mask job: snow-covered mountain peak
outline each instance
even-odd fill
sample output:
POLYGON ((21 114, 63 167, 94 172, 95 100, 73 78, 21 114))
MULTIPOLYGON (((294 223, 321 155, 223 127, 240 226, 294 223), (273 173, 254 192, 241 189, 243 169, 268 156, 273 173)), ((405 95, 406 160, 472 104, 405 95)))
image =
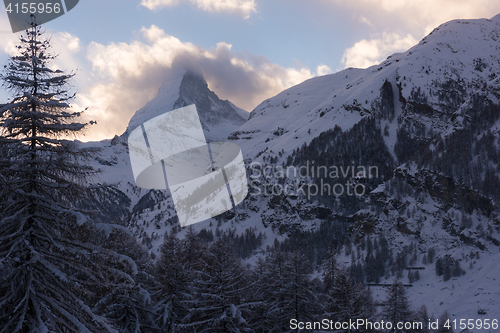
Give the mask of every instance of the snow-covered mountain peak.
POLYGON ((230 102, 226 100, 222 100, 213 92, 208 87, 206 80, 200 75, 182 68, 174 68, 167 73, 167 78, 159 90, 157 96, 134 114, 129 123, 127 130, 129 132, 146 121, 166 112, 185 106, 192 104, 196 105, 205 134, 208 141, 222 141, 226 139, 229 134, 243 124, 248 117, 248 113, 230 102))
POLYGON ((500 23, 500 13, 491 18, 492 21, 495 21, 500 23))
POLYGON ((167 78, 159 89, 157 96, 136 112, 129 122, 127 129, 128 133, 146 121, 173 109, 173 106, 175 102, 179 97, 182 80, 187 71, 181 67, 176 69, 172 70, 167 74, 167 78))

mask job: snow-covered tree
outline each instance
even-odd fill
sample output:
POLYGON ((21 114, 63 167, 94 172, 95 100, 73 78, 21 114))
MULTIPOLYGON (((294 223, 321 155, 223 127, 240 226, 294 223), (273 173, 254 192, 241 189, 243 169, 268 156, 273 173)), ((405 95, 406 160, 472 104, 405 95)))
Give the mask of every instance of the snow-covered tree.
POLYGON ((287 332, 292 331, 290 328, 290 319, 296 319, 299 321, 311 321, 315 319, 318 312, 318 301, 316 298, 316 285, 311 282, 309 262, 306 256, 297 252, 292 253, 288 253, 280 251, 276 251, 267 256, 265 261, 260 261, 256 271, 258 274, 257 280, 254 284, 252 294, 257 305, 254 309, 254 315, 251 326, 258 332, 287 332))
POLYGON ((287 307, 291 310, 287 313, 294 318, 301 321, 311 321, 316 319, 318 304, 316 297, 315 284, 312 283, 310 275, 311 271, 309 262, 306 256, 298 252, 292 252, 289 256, 290 269, 289 274, 289 282, 287 287, 290 299, 287 307))
POLYGON ((66 74, 49 66, 54 57, 50 53, 50 40, 46 39, 32 15, 33 22, 28 30, 21 36, 16 55, 11 57, 0 78, 13 97, 10 102, 0 105, 0 270, 0 332, 12 333, 19 332, 113 332, 108 322, 91 311, 89 306, 107 289, 108 284, 131 280, 136 264, 128 257, 100 247, 93 242, 98 231, 90 220, 90 214, 75 203, 86 197, 98 198, 107 192, 100 186, 89 186, 89 181, 96 171, 83 163, 96 152, 79 148, 77 143, 66 138, 85 129, 88 125, 77 121, 80 113, 71 111, 69 102, 74 95, 69 90, 68 82, 74 74, 66 74))
POLYGON ((105 295, 93 310, 102 315, 108 319, 112 320, 114 327, 118 329, 122 333, 150 333, 161 332, 156 324, 156 316, 149 291, 138 283, 122 283, 105 295))
POLYGON ((284 332, 288 326, 290 318, 286 304, 289 299, 287 284, 289 267, 287 257, 287 253, 280 251, 277 251, 267 256, 265 261, 260 263, 263 267, 259 269, 262 273, 257 281, 255 293, 260 295, 263 306, 263 311, 258 311, 264 314, 262 318, 258 319, 259 332, 284 332))
POLYGON ((407 330, 402 329, 397 329, 396 323, 401 322, 410 322, 414 319, 414 315, 411 309, 410 304, 407 297, 405 288, 401 282, 396 279, 390 287, 387 300, 386 300, 383 314, 385 319, 393 323, 393 329, 389 332, 403 333, 412 332, 407 330))
POLYGON ((92 310, 96 313, 112 321, 114 327, 118 329, 120 333, 157 333, 161 331, 156 323, 157 318, 151 294, 155 291, 157 283, 152 273, 154 273, 146 249, 138 244, 135 238, 128 233, 120 230, 115 230, 100 242, 107 248, 129 256, 137 265, 137 272, 132 279, 126 279, 110 282, 98 298, 99 300, 92 310))
MULTIPOLYGON (((338 322, 348 322, 350 319, 354 321, 358 319, 372 320, 374 317, 375 309, 370 291, 362 284, 355 284, 351 278, 347 269, 339 269, 336 273, 334 283, 331 289, 327 291, 327 295, 326 314, 329 318, 338 322)), ((350 328, 345 332, 353 332, 350 328)))
POLYGON ((337 263, 336 256, 335 252, 333 250, 329 250, 326 255, 326 257, 322 264, 323 274, 323 280, 324 292, 328 292, 334 287, 336 274, 338 269, 337 263))
POLYGON ((429 326, 429 322, 432 321, 433 323, 434 319, 434 318, 429 316, 427 308, 425 305, 422 305, 420 309, 415 313, 415 321, 418 321, 422 323, 422 329, 418 332, 425 333, 431 333, 432 331, 429 326))
POLYGON ((268 314, 268 302, 267 304, 269 289, 267 286, 262 284, 267 273, 267 267, 266 262, 262 257, 258 257, 255 268, 249 272, 250 276, 249 277, 251 282, 249 286, 249 292, 248 298, 251 303, 250 310, 250 316, 247 321, 252 329, 256 332, 268 332, 266 319, 268 314))
POLYGON ((217 239, 210 247, 201 259, 203 266, 201 270, 193 273, 195 279, 192 284, 193 290, 193 299, 187 302, 189 313, 184 319, 186 328, 200 332, 251 332, 244 316, 245 307, 249 306, 245 300, 247 285, 246 271, 242 267, 230 248, 223 243, 221 239, 217 239))
MULTIPOLYGON (((181 332, 183 327, 182 320, 188 313, 185 303, 192 298, 189 290, 192 278, 192 272, 189 268, 190 264, 188 264, 184 257, 183 243, 177 238, 175 233, 166 235, 165 240, 161 248, 161 255, 157 263, 157 278, 159 285, 159 289, 156 296, 158 300, 156 306, 159 317, 158 321, 158 325, 167 331, 172 333, 181 332)), ((193 237, 192 230, 189 237, 193 237)))
POLYGON ((453 323, 450 315, 446 310, 439 318, 439 322, 438 329, 434 332, 439 333, 452 333, 454 332, 452 328, 453 327, 453 323))

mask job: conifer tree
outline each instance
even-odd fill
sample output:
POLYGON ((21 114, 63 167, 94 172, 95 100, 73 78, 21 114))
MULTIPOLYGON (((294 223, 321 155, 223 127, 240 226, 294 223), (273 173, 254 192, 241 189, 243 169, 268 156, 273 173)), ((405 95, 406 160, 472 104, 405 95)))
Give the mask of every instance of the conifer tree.
POLYGON ((389 332, 404 333, 412 332, 411 331, 402 329, 397 329, 396 323, 401 322, 409 322, 414 319, 414 315, 411 309, 410 304, 407 297, 405 288, 401 282, 397 280, 390 286, 388 297, 385 303, 384 313, 384 318, 392 323, 393 323, 393 327, 389 332))
MULTIPOLYGON (((349 322, 349 320, 365 319, 369 321, 373 319, 375 311, 371 294, 369 290, 362 284, 355 284, 351 278, 347 269, 340 269, 336 272, 333 287, 327 292, 327 299, 326 312, 327 316, 336 321, 341 322, 349 322)), ((353 332, 350 328, 346 332, 353 332)))
POLYGON ((257 310, 262 316, 254 321, 256 332, 282 332, 286 331, 291 316, 290 311, 287 305, 289 301, 289 295, 287 286, 289 278, 289 266, 287 253, 280 251, 276 251, 267 255, 265 260, 260 262, 257 270, 261 273, 255 285, 255 290, 252 292, 260 297, 257 301, 260 301, 261 303, 257 310))
POLYGON ((245 301, 245 297, 247 286, 246 272, 241 266, 229 247, 224 244, 222 240, 218 238, 209 248, 202 258, 203 265, 201 270, 192 274, 196 279, 193 283, 194 298, 187 302, 189 313, 184 319, 186 328, 199 332, 250 332, 244 314, 245 308, 249 306, 245 301))
POLYGON ((157 271, 159 287, 157 294, 158 301, 156 306, 159 317, 159 326, 169 332, 181 332, 183 327, 182 322, 183 318, 189 313, 185 305, 191 298, 191 294, 189 290, 193 279, 192 272, 189 268, 190 266, 184 258, 184 254, 183 243, 177 238, 175 233, 173 232, 166 236, 164 243, 161 248, 161 255, 157 264, 157 271))
POLYGON ((84 163, 96 151, 79 148, 78 143, 65 139, 84 130, 89 124, 78 122, 79 112, 72 112, 68 103, 74 95, 70 93, 68 82, 74 76, 51 68, 50 63, 55 57, 50 54, 50 40, 45 38, 33 15, 31 27, 21 36, 16 55, 11 57, 0 78, 14 97, 9 103, 0 105, 0 229, 0 332, 53 332, 57 333, 80 332, 114 332, 107 321, 91 312, 90 307, 111 282, 118 283, 132 279, 131 275, 135 272, 135 263, 128 257, 92 244, 93 237, 97 232, 88 212, 77 205, 84 198, 98 198, 107 192, 100 186, 89 186, 89 181, 96 172, 84 163))
POLYGON ((294 318, 301 321, 310 321, 314 320, 318 312, 318 305, 313 283, 311 283, 310 273, 311 273, 309 262, 306 256, 296 251, 289 254, 290 270, 290 281, 288 287, 290 299, 289 306, 290 310, 289 314, 294 318))
POLYGON ((153 275, 153 269, 150 263, 149 256, 146 251, 145 247, 139 245, 133 236, 121 230, 115 230, 100 242, 108 249, 114 250, 131 258, 137 264, 137 272, 132 279, 125 279, 121 281, 112 281, 99 296, 99 300, 92 310, 96 313, 112 321, 114 326, 121 333, 158 333, 160 330, 156 322, 157 318, 151 294, 156 290, 157 282, 153 275))
POLYGON ((415 313, 415 320, 422 323, 422 328, 423 329, 418 332, 425 333, 430 333, 432 332, 429 326, 429 322, 434 320, 434 318, 431 318, 428 313, 427 307, 423 304, 420 309, 415 313))
POLYGON ((268 314, 268 302, 269 291, 266 285, 261 284, 267 272, 267 267, 266 262, 262 257, 258 257, 255 268, 249 272, 250 276, 249 294, 248 297, 252 305, 249 307, 250 311, 250 316, 248 320, 249 326, 256 332, 268 332, 266 318, 268 314))
POLYGON ((257 332, 287 332, 292 331, 290 328, 290 319, 294 318, 300 321, 314 321, 317 317, 319 310, 315 291, 315 285, 311 283, 309 262, 305 256, 297 252, 291 253, 287 253, 280 251, 276 251, 268 255, 265 261, 261 261, 257 270, 260 276, 254 286, 253 294, 257 295, 259 298, 254 300, 260 304, 255 308, 257 313, 262 314, 262 318, 254 318, 252 322, 253 326, 257 332))
POLYGON ((438 328, 435 333, 452 333, 454 332, 452 328, 453 324, 450 315, 446 310, 439 318, 439 323, 438 328))
POLYGON ((323 280, 324 292, 327 293, 334 287, 336 274, 338 269, 337 264, 335 252, 332 250, 328 250, 326 257, 322 264, 323 274, 323 280))

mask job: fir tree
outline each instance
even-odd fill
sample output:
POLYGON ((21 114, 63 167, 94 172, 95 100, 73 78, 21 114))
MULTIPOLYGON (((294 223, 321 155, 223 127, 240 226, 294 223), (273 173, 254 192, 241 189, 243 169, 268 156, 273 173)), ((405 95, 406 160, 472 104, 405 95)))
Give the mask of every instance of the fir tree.
POLYGON ((318 311, 317 306, 316 294, 310 277, 310 266, 306 256, 296 251, 290 254, 289 258, 291 270, 289 272, 290 276, 289 283, 287 287, 291 299, 288 306, 290 309, 289 314, 290 318, 295 318, 300 321, 310 321, 314 320, 318 311))
POLYGON ((260 296, 262 304, 262 317, 258 321, 258 327, 257 332, 282 332, 286 331, 290 317, 287 305, 289 298, 289 294, 287 288, 289 276, 288 272, 289 268, 287 253, 280 251, 275 251, 274 253, 270 253, 263 262, 261 262, 258 270, 262 272, 259 277, 256 284, 257 289, 252 292, 260 296))
POLYGON ((100 242, 107 248, 129 256, 137 265, 137 272, 132 279, 125 279, 121 281, 113 281, 108 285, 99 301, 93 309, 94 312, 111 320, 116 328, 122 333, 152 333, 159 332, 159 329, 155 322, 157 317, 151 295, 151 291, 155 290, 157 283, 153 275, 153 270, 150 264, 149 256, 144 247, 140 246, 132 235, 120 230, 116 230, 100 242))
MULTIPOLYGON (((327 317, 338 322, 349 322, 349 320, 365 319, 369 321, 374 318, 375 310, 371 294, 369 290, 362 284, 354 284, 347 269, 342 269, 337 271, 333 288, 327 293, 328 299, 326 310, 327 317)), ((350 328, 346 332, 353 332, 350 328)))
POLYGON ((201 270, 193 272, 195 279, 192 285, 194 298, 186 302, 189 313, 184 319, 185 327, 196 332, 250 332, 244 315, 245 309, 248 305, 245 301, 246 288, 247 284, 246 272, 241 266, 229 247, 219 238, 211 246, 201 259, 203 263, 201 270))
POLYGON ((415 320, 421 322, 422 324, 422 330, 419 331, 422 333, 428 333, 432 332, 430 328, 429 327, 429 323, 430 321, 434 321, 434 318, 429 317, 428 311, 426 306, 422 305, 420 309, 416 312, 415 316, 415 320))
POLYGON ((89 125, 75 121, 81 113, 71 111, 68 103, 74 95, 69 92, 68 82, 74 75, 51 69, 48 64, 55 58, 50 53, 50 40, 44 38, 42 33, 33 16, 31 26, 21 38, 17 48, 18 54, 10 58, 1 77, 3 84, 14 96, 10 103, 0 105, 0 221, 0 332, 14 333, 19 332, 109 332, 113 330, 106 321, 93 313, 89 306, 105 291, 113 279, 116 284, 131 279, 136 270, 135 263, 129 258, 91 243, 98 232, 90 221, 90 215, 75 203, 86 197, 98 198, 107 192, 101 187, 86 185, 96 171, 82 163, 94 154, 92 150, 79 148, 77 143, 64 139, 83 130, 89 125))
POLYGON ((323 280, 324 292, 327 293, 334 287, 335 279, 338 267, 337 266, 336 257, 334 251, 330 250, 327 253, 326 257, 322 264, 323 274, 323 280))
POLYGON ((262 314, 261 318, 256 318, 254 327, 257 332, 291 332, 289 323, 291 318, 295 318, 299 321, 313 321, 319 311, 315 291, 315 285, 311 283, 310 276, 310 270, 307 258, 303 255, 296 252, 291 254, 280 251, 276 251, 267 256, 266 260, 259 263, 258 271, 260 276, 255 285, 254 294, 259 296, 260 305, 257 309, 258 314, 262 314))
POLYGON ((183 246, 182 242, 176 238, 176 234, 173 232, 165 237, 165 241, 161 248, 161 256, 157 264, 158 281, 160 285, 160 289, 157 293, 158 302, 156 306, 159 317, 159 326, 172 333, 182 331, 182 319, 189 313, 184 304, 191 299, 191 294, 189 291, 190 284, 192 280, 192 273, 184 257, 183 246))
POLYGON ((397 329, 396 324, 400 322, 408 322, 412 321, 414 316, 412 311, 407 297, 405 288, 401 282, 397 280, 390 286, 388 297, 385 303, 385 306, 383 314, 385 319, 393 324, 393 326, 390 332, 403 333, 407 333, 411 331, 397 329))
POLYGON ((437 330, 436 329, 436 333, 452 333, 454 332, 452 328, 453 324, 450 318, 450 316, 448 312, 446 310, 439 318, 439 326, 437 330))
POLYGON ((250 310, 250 316, 248 320, 249 326, 251 328, 256 332, 266 332, 269 330, 266 329, 267 323, 266 319, 268 310, 268 294, 269 290, 266 285, 262 284, 264 275, 266 277, 267 269, 267 265, 265 260, 261 256, 257 260, 256 267, 248 273, 251 282, 249 286, 249 302, 251 303, 250 310))

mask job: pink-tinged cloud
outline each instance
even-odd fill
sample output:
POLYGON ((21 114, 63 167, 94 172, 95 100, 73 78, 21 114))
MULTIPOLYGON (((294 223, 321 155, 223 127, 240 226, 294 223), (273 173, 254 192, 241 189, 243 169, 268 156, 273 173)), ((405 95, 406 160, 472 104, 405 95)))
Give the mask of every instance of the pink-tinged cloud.
MULTIPOLYGON (((203 75, 209 84, 209 88, 216 92, 220 98, 229 100, 239 106, 250 111, 263 100, 307 79, 316 74, 308 68, 286 68, 271 62, 265 57, 231 51, 231 45, 221 42, 209 50, 187 42, 183 42, 177 38, 168 34, 154 25, 148 28, 143 28, 141 38, 130 43, 111 43, 107 45, 92 43, 87 47, 87 59, 92 64, 91 77, 92 83, 77 95, 77 106, 89 106, 88 118, 97 120, 98 124, 89 132, 86 139, 101 139, 123 133, 131 116, 156 95, 161 84, 166 80, 171 67, 183 67, 203 75)), ((317 74, 326 74, 331 70, 326 66, 318 66, 317 74)))

